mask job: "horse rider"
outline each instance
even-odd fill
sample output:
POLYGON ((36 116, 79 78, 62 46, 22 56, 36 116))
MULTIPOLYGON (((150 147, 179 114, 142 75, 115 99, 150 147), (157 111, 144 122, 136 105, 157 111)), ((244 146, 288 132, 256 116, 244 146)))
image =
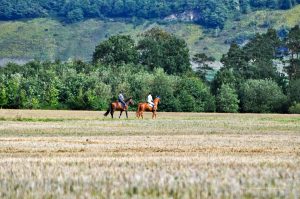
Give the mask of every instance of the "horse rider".
POLYGON ((147 98, 147 101, 150 106, 153 107, 153 110, 155 105, 153 102, 153 99, 150 91, 149 94, 147 98))
POLYGON ((127 108, 126 107, 126 104, 124 100, 124 98, 123 91, 121 90, 119 95, 118 96, 118 103, 119 101, 122 105, 123 109, 127 108))

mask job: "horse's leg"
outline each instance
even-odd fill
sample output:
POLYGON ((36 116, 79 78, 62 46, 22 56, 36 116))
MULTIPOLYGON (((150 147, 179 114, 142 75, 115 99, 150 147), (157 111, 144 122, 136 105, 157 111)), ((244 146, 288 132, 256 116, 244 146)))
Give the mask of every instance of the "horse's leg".
POLYGON ((141 118, 140 117, 140 106, 139 104, 137 108, 136 115, 137 119, 141 118))
POLYGON ((126 109, 125 114, 126 112, 126 117, 128 120, 128 111, 126 109))
POLYGON ((119 119, 120 119, 122 114, 123 110, 120 111, 119 119))
POLYGON ((113 120, 113 115, 115 110, 113 108, 110 113, 111 113, 111 116, 113 120))
POLYGON ((138 109, 137 114, 137 118, 140 119, 141 115, 141 111, 142 110, 138 109))

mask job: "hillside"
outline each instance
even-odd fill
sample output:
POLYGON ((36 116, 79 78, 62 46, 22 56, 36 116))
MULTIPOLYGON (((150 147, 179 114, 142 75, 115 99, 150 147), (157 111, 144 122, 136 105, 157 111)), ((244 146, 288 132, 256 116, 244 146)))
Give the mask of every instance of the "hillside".
POLYGON ((300 23, 300 6, 296 6, 289 10, 261 10, 241 15, 224 23, 224 28, 208 28, 193 22, 184 21, 184 15, 172 20, 167 17, 159 20, 149 19, 144 19, 137 22, 131 20, 127 21, 123 19, 88 19, 73 23, 69 23, 53 18, 41 18, 0 21, 0 63, 12 60, 23 61, 32 59, 49 60, 53 60, 57 59, 66 60, 73 58, 85 60, 90 60, 95 46, 101 41, 112 35, 119 34, 130 34, 137 40, 140 33, 154 26, 158 26, 185 39, 190 49, 191 55, 202 51, 218 59, 228 50, 229 45, 232 41, 236 41, 241 44, 258 32, 264 32, 271 27, 280 30, 285 30, 295 25, 300 23))

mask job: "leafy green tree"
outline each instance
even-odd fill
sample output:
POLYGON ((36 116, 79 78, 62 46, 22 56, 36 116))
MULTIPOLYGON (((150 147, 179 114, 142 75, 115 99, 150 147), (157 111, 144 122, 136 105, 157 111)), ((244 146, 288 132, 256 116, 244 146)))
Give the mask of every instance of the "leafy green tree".
POLYGON ((273 9, 279 8, 278 7, 278 0, 267 0, 266 3, 266 7, 273 9))
MULTIPOLYGON (((130 91, 131 89, 133 99, 135 99, 141 102, 146 100, 146 97, 151 90, 151 85, 153 85, 154 77, 154 75, 149 73, 145 71, 140 71, 131 77, 129 81, 130 81, 130 91)), ((160 95, 159 93, 156 94, 160 95)))
POLYGON ((250 0, 250 2, 251 6, 256 7, 263 7, 265 5, 266 1, 264 0, 250 0))
POLYGON ((86 109, 87 105, 87 101, 85 99, 85 94, 82 87, 79 87, 75 95, 71 95, 69 99, 68 100, 68 104, 70 107, 70 108, 78 110, 82 110, 86 109))
POLYGON ((249 78, 262 79, 268 78, 277 79, 279 74, 276 67, 274 66, 273 61, 276 57, 276 52, 278 48, 281 44, 281 42, 278 36, 277 35, 276 30, 272 29, 270 29, 264 34, 257 34, 243 49, 247 55, 248 64, 249 68, 252 73, 253 74, 249 76, 249 78))
POLYGON ((200 79, 193 77, 182 77, 182 78, 177 88, 178 89, 176 93, 177 93, 178 99, 180 100, 181 110, 184 111, 190 111, 192 110, 196 112, 211 112, 215 110, 214 98, 211 94, 207 85, 203 83, 200 79))
POLYGON ((163 69, 159 68, 155 69, 153 82, 151 86, 151 90, 153 95, 155 95, 152 97, 159 96, 160 96, 161 100, 161 102, 159 106, 159 110, 169 111, 173 111, 178 109, 175 97, 174 96, 174 90, 176 86, 176 82, 173 80, 175 80, 172 76, 168 76, 164 71, 163 69))
POLYGON ((54 86, 56 85, 51 84, 50 83, 47 87, 45 98, 45 101, 50 108, 57 108, 59 104, 58 98, 59 96, 59 90, 54 86))
MULTIPOLYGON (((195 99, 189 92, 185 90, 181 90, 179 96, 178 95, 178 100, 179 104, 176 106, 180 106, 179 107, 178 111, 179 110, 183 112, 191 112, 196 110, 194 109, 198 109, 199 111, 199 107, 197 107, 195 99)), ((203 108, 202 110, 202 112, 204 108, 202 106, 201 108, 203 108)))
MULTIPOLYGON (((245 45, 244 47, 240 48, 237 44, 233 43, 230 48, 227 54, 223 55, 221 61, 224 65, 224 68, 230 70, 237 81, 233 83, 238 85, 244 80, 251 79, 266 79, 266 78, 275 80, 278 83, 285 89, 284 79, 286 78, 281 73, 277 71, 276 65, 274 64, 274 60, 278 58, 276 56, 278 48, 282 45, 280 40, 277 35, 276 31, 274 29, 270 29, 264 34, 258 34, 245 45)), ((216 91, 216 88, 213 89, 216 91)))
POLYGON ((293 4, 292 6, 292 1, 290 0, 280 0, 279 2, 281 10, 282 9, 288 9, 292 8, 293 4))
POLYGON ((84 19, 84 14, 81 8, 77 8, 73 10, 72 10, 67 13, 67 20, 72 23, 80 21, 84 19))
POLYGON ((180 74, 185 73, 192 70, 191 69, 189 55, 189 51, 186 44, 184 40, 178 38, 170 34, 165 31, 158 28, 153 28, 143 33, 143 38, 139 41, 138 45, 138 49, 140 53, 140 60, 142 64, 148 67, 152 70, 155 68, 159 67, 163 68, 166 73, 171 74, 180 74))
POLYGON ((2 110, 2 107, 7 105, 8 101, 7 89, 6 88, 3 82, 2 84, 1 82, 0 87, 0 107, 2 110))
POLYGON ((115 12, 111 13, 115 16, 122 16, 124 13, 123 14, 124 10, 124 4, 123 0, 115 0, 114 4, 113 5, 113 11, 115 12))
POLYGON ((242 77, 249 78, 251 75, 252 77, 251 72, 248 65, 248 60, 249 62, 247 55, 236 43, 232 43, 229 50, 227 54, 223 55, 221 61, 223 63, 224 67, 228 69, 232 69, 236 77, 240 78, 242 77))
POLYGON ((245 14, 249 14, 247 13, 251 12, 251 8, 249 0, 241 0, 240 3, 240 8, 242 13, 245 14))
POLYGON ((195 6, 200 10, 198 10, 201 14, 197 22, 209 28, 218 28, 223 29, 225 22, 227 18, 227 14, 228 8, 225 4, 224 6, 225 3, 220 3, 212 0, 209 0, 201 2, 199 6, 195 6))
POLYGON ((199 53, 195 55, 194 56, 192 60, 197 64, 198 64, 197 69, 196 67, 196 72, 203 81, 206 81, 206 76, 208 73, 209 72, 215 70, 207 64, 209 63, 207 62, 213 61, 215 60, 211 57, 209 57, 205 54, 203 53, 199 53))
POLYGON ((9 0, 1 0, 0 3, 0 19, 11 19, 13 16, 12 17, 13 13, 13 5, 11 1, 9 0))
POLYGON ((94 63, 99 62, 105 64, 111 65, 120 64, 137 63, 138 53, 135 46, 134 40, 128 35, 118 35, 110 37, 108 40, 102 42, 97 46, 93 55, 93 61, 94 63))
POLYGON ((289 113, 296 114, 300 114, 300 103, 294 103, 289 109, 289 113))
POLYGON ((233 70, 234 69, 222 68, 217 72, 217 73, 214 78, 212 82, 211 87, 212 93, 216 95, 219 88, 224 84, 229 84, 236 88, 238 88, 238 86, 242 81, 236 77, 235 76, 233 70))
POLYGON ((291 80, 289 86, 288 92, 289 94, 289 98, 290 102, 293 102, 300 103, 300 79, 293 79, 295 80, 291 80))
POLYGON ((300 78, 300 35, 300 29, 299 25, 296 25, 295 27, 291 29, 286 39, 286 44, 290 52, 290 56, 289 65, 285 66, 285 71, 286 71, 291 81, 291 79, 300 78))
POLYGON ((222 1, 210 0, 179 0, 175 1, 147 0, 146 1, 134 0, 52 0, 0 0, 0 19, 14 19, 23 18, 42 17, 49 16, 54 17, 58 16, 67 19, 68 22, 74 22, 82 20, 83 18, 100 17, 113 18, 111 17, 125 18, 134 17, 146 19, 154 19, 163 18, 174 13, 181 13, 188 10, 193 10, 199 12, 195 22, 200 24, 209 28, 222 28, 224 25, 227 18, 231 18, 232 15, 243 13, 247 13, 253 10, 268 8, 274 9, 279 8, 284 9, 288 9, 299 3, 299 0, 241 0, 237 1, 229 0, 222 1))
POLYGON ((25 90, 23 87, 20 91, 20 97, 19 95, 20 101, 19 99, 20 103, 19 105, 21 108, 32 109, 36 109, 40 108, 40 103, 38 97, 34 95, 35 92, 33 88, 29 88, 28 90, 25 90))
POLYGON ((220 112, 230 113, 234 113, 238 112, 239 106, 239 101, 238 96, 235 89, 231 86, 228 84, 223 84, 220 89, 219 89, 216 97, 216 101, 217 111, 220 112))
POLYGON ((112 93, 111 92, 111 86, 106 84, 102 82, 96 82, 95 87, 93 90, 90 90, 92 97, 88 97, 88 100, 90 104, 90 107, 95 110, 103 110, 108 108, 110 100, 111 100, 112 93))
POLYGON ((20 106, 20 96, 19 96, 21 80, 22 79, 21 74, 17 73, 16 74, 12 74, 8 80, 7 86, 8 100, 8 108, 19 108, 20 106))
POLYGON ((283 105, 285 105, 287 98, 283 93, 280 87, 274 81, 270 80, 248 80, 241 86, 240 93, 240 98, 242 111, 245 112, 266 113, 282 111, 283 105))

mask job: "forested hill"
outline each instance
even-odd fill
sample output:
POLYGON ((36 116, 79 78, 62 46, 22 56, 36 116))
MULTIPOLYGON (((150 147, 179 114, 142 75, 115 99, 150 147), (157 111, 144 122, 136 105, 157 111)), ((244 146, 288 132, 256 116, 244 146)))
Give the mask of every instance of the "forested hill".
POLYGON ((5 20, 46 17, 59 17, 66 22, 70 22, 70 23, 90 18, 134 18, 155 19, 164 18, 174 14, 189 12, 193 12, 190 15, 190 20, 206 27, 214 28, 216 27, 223 28, 224 24, 226 20, 242 13, 249 13, 249 12, 261 9, 289 9, 300 2, 300 0, 221 0, 223 1, 215 0, 142 0, 68 0, 0 0, 0 19, 5 20))
POLYGON ((163 1, 155 0, 0 0, 0 67, 9 62, 25 63, 29 60, 49 60, 53 61, 57 59, 65 61, 71 59, 78 59, 86 61, 90 61, 96 45, 113 35, 122 34, 131 35, 136 42, 141 33, 157 26, 185 40, 189 48, 191 57, 198 53, 204 53, 218 60, 227 52, 231 43, 235 42, 242 46, 258 33, 265 33, 268 28, 275 28, 282 37, 292 28, 300 23, 300 0, 225 0, 221 1, 213 0, 178 0, 174 1, 168 0, 163 1))

